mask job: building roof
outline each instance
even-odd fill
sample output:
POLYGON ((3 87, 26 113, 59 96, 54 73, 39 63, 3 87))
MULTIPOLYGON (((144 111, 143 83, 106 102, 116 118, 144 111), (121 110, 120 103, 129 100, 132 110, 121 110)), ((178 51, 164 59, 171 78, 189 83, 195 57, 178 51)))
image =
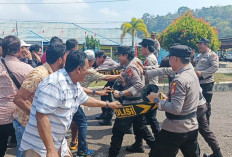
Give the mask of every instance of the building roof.
MULTIPOLYGON (((6 21, 8 22, 4 22, 0 23, 0 37, 4 38, 2 37, 9 35, 14 35, 25 41, 30 43, 31 42, 37 41, 44 42, 49 42, 52 37, 55 36, 61 38, 65 43, 67 39, 74 38, 80 43, 78 44, 82 44, 85 42, 85 38, 87 35, 90 36, 94 36, 95 38, 100 40, 100 44, 103 45, 120 46, 118 45, 131 46, 132 42, 132 36, 128 33, 124 38, 122 43, 121 40, 121 36, 122 32, 120 28, 85 28, 81 26, 74 23, 60 22, 51 22, 29 21, 6 21)), ((136 38, 137 42, 141 42, 141 38, 136 38)))

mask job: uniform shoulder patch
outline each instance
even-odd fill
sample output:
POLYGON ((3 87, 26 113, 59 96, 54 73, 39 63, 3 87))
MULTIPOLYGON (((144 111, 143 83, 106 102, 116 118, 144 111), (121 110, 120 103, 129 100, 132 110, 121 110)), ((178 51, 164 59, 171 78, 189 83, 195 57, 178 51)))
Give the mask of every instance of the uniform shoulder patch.
POLYGON ((148 60, 146 59, 144 63, 144 66, 147 66, 148 64, 148 60))
POLYGON ((131 79, 134 75, 133 70, 130 68, 128 68, 126 72, 131 79))
POLYGON ((171 96, 174 96, 175 94, 177 82, 173 82, 171 86, 171 91, 170 92, 171 96))

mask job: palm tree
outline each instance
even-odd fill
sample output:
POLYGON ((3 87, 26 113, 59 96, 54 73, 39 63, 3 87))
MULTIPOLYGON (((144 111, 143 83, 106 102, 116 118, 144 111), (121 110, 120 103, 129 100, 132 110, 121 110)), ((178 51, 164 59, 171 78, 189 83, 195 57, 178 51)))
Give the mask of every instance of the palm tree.
POLYGON ((139 31, 143 33, 144 37, 148 37, 149 35, 149 33, 147 29, 147 26, 145 25, 143 20, 139 18, 137 20, 134 16, 131 21, 132 22, 126 22, 121 25, 121 30, 123 31, 122 35, 122 39, 127 33, 130 33, 132 36, 132 47, 134 47, 134 39, 137 31, 139 31))

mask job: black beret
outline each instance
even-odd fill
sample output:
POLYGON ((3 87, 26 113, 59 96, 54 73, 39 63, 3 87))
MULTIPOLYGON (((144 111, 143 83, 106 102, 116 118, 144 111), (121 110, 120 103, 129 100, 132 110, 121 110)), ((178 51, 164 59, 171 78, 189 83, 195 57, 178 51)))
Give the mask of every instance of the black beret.
POLYGON ((138 44, 141 45, 146 45, 151 46, 155 46, 155 41, 153 39, 149 38, 146 38, 142 40, 143 41, 138 44))
POLYGON ((205 38, 201 38, 197 43, 201 43, 210 44, 210 40, 205 38))
POLYGON ((113 54, 115 55, 124 54, 130 54, 131 52, 131 48, 128 46, 122 46, 118 47, 118 49, 117 53, 113 54))
POLYGON ((187 58, 185 59, 189 58, 192 50, 191 48, 185 45, 175 45, 171 47, 170 46, 169 53, 170 51, 170 56, 174 56, 183 58, 187 58))

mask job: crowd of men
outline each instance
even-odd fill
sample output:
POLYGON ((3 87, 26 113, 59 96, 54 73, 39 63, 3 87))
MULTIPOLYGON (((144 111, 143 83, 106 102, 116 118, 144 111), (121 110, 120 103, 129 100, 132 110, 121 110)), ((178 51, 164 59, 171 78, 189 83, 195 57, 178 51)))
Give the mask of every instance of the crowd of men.
POLYGON ((76 155, 82 157, 94 154, 93 150, 88 149, 86 140, 88 127, 87 119, 82 106, 97 107, 102 107, 102 113, 95 118, 102 121, 98 125, 112 125, 112 119, 115 109, 121 108, 125 105, 143 103, 141 91, 149 84, 158 85, 158 76, 169 75, 170 90, 167 95, 162 95, 162 100, 159 93, 152 92, 146 97, 150 102, 158 105, 158 109, 140 115, 123 118, 116 118, 112 130, 112 134, 108 156, 115 157, 119 154, 123 140, 124 135, 134 133, 136 141, 130 146, 126 147, 126 151, 133 153, 144 153, 143 138, 150 148, 149 157, 171 157, 176 156, 179 149, 185 157, 200 157, 200 150, 197 139, 199 131, 214 153, 208 155, 204 153, 204 157, 222 157, 219 145, 212 131, 209 127, 210 123, 212 93, 214 82, 213 74, 217 71, 219 64, 218 55, 209 48, 210 40, 202 38, 198 43, 199 55, 194 59, 195 51, 188 46, 177 44, 170 47, 169 54, 159 65, 157 59, 160 48, 159 42, 156 38, 156 33, 152 32, 150 38, 145 38, 141 43, 141 53, 145 58, 144 62, 134 56, 134 52, 127 46, 120 46, 116 53, 119 63, 105 55, 104 51, 95 52, 91 50, 82 51, 78 50, 78 43, 76 39, 68 39, 64 45, 63 41, 57 37, 52 38, 46 52, 42 54, 42 48, 38 45, 30 45, 14 36, 8 36, 0 40, 0 53, 1 57, 0 68, 0 157, 4 157, 7 147, 8 137, 15 135, 17 143, 17 157, 60 157, 70 157, 74 155, 69 151, 78 149, 76 155), (91 83, 102 80, 108 81, 105 87, 98 91, 87 88, 91 83), (158 110, 165 112, 166 118, 161 127, 156 116, 158 110), (121 72, 105 75, 99 72, 103 70, 111 71, 117 69, 121 72), (72 133, 72 139, 69 145, 65 137, 70 128, 72 133), (89 95, 101 95, 101 100, 95 99, 89 95), (121 85, 121 89, 113 89, 116 83, 121 85), (147 125, 151 126, 153 134, 149 131, 147 125))

